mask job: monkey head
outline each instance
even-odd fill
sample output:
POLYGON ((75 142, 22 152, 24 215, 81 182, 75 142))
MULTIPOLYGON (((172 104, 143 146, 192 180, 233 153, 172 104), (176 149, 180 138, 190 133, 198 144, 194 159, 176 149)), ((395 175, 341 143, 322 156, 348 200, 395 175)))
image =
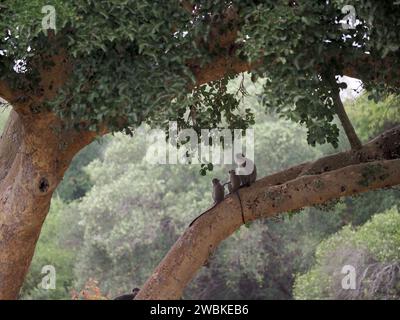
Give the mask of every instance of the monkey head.
POLYGON ((235 156, 235 163, 240 166, 244 166, 246 162, 246 158, 245 158, 244 154, 240 153, 237 153, 235 156))
POLYGON ((212 180, 212 184, 215 185, 219 184, 220 182, 220 180, 215 178, 212 180))

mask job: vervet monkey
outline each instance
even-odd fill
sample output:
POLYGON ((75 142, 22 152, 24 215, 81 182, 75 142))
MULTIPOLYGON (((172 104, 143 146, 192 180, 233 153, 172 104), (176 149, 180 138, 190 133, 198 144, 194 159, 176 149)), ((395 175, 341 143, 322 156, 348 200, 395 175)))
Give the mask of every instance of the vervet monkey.
POLYGON ((247 158, 242 154, 239 153, 235 155, 235 161, 238 165, 239 167, 236 171, 238 175, 241 182, 241 187, 245 186, 249 186, 253 184, 256 180, 257 176, 257 171, 256 166, 253 161, 247 158))
POLYGON ((224 188, 219 179, 214 178, 212 181, 213 186, 213 190, 212 197, 213 195, 214 204, 218 204, 218 203, 223 201, 225 196, 225 192, 224 188))
POLYGON ((230 177, 230 181, 228 184, 228 189, 230 194, 234 193, 238 191, 241 185, 241 181, 239 176, 237 176, 235 170, 230 170, 229 173, 230 177))
POLYGON ((244 224, 246 224, 244 216, 243 207, 241 199, 239 192, 239 190, 241 187, 241 180, 239 176, 237 175, 235 170, 231 170, 229 171, 230 177, 230 181, 228 185, 228 187, 230 194, 234 194, 234 192, 237 196, 240 204, 243 223, 244 224))
POLYGON ((189 227, 193 225, 194 222, 206 213, 212 209, 219 203, 223 201, 225 197, 225 191, 224 187, 221 183, 219 179, 214 178, 212 181, 213 188, 212 195, 214 201, 214 205, 212 207, 201 214, 194 220, 190 223, 189 227))

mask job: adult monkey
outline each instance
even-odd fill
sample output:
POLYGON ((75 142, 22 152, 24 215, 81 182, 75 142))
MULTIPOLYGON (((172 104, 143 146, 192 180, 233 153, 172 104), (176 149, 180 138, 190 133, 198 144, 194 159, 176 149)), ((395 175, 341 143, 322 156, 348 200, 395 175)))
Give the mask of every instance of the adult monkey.
POLYGON ((241 187, 253 185, 252 184, 256 181, 257 177, 257 171, 255 163, 251 160, 245 157, 244 154, 239 153, 235 155, 235 163, 239 166, 236 170, 236 172, 239 177, 241 183, 241 187))
POLYGON ((214 203, 212 207, 208 209, 197 217, 196 219, 192 221, 189 225, 189 227, 193 225, 197 220, 212 209, 217 205, 224 200, 225 194, 225 192, 224 185, 222 185, 219 179, 215 178, 212 181, 212 187, 213 187, 212 191, 212 195, 214 203))

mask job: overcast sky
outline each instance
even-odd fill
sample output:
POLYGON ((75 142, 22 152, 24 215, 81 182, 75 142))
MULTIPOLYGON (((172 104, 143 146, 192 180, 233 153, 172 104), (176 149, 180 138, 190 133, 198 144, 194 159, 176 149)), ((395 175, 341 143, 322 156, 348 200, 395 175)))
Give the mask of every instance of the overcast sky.
POLYGON ((358 97, 362 93, 363 89, 362 86, 362 82, 358 79, 352 78, 345 76, 340 78, 340 81, 345 82, 347 83, 348 87, 347 89, 343 90, 341 90, 341 96, 342 100, 354 99, 358 97))

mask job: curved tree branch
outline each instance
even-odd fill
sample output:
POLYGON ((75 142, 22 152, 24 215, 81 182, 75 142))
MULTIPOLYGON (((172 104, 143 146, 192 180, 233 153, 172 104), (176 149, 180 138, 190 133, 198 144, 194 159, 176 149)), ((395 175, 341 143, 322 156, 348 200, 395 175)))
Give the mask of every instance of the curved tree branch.
MULTIPOLYGON (((263 178, 250 187, 239 190, 243 205, 245 220, 250 221, 300 209, 306 207, 324 203, 330 200, 353 195, 377 189, 400 185, 400 126, 383 134, 372 141, 358 152, 347 152, 324 158, 318 161, 318 166, 309 165, 311 171, 329 164, 331 170, 325 170, 321 173, 310 175, 301 174, 307 166, 306 164, 291 168, 275 175, 263 178), (343 159, 348 158, 343 167, 335 160, 339 157, 343 159), (364 156, 356 158, 355 154, 364 156)), ((235 231, 242 225, 241 207, 238 199, 235 195, 231 195, 196 221, 193 225, 184 232, 144 285, 135 299, 176 299, 180 298, 185 287, 220 243, 235 231)))

